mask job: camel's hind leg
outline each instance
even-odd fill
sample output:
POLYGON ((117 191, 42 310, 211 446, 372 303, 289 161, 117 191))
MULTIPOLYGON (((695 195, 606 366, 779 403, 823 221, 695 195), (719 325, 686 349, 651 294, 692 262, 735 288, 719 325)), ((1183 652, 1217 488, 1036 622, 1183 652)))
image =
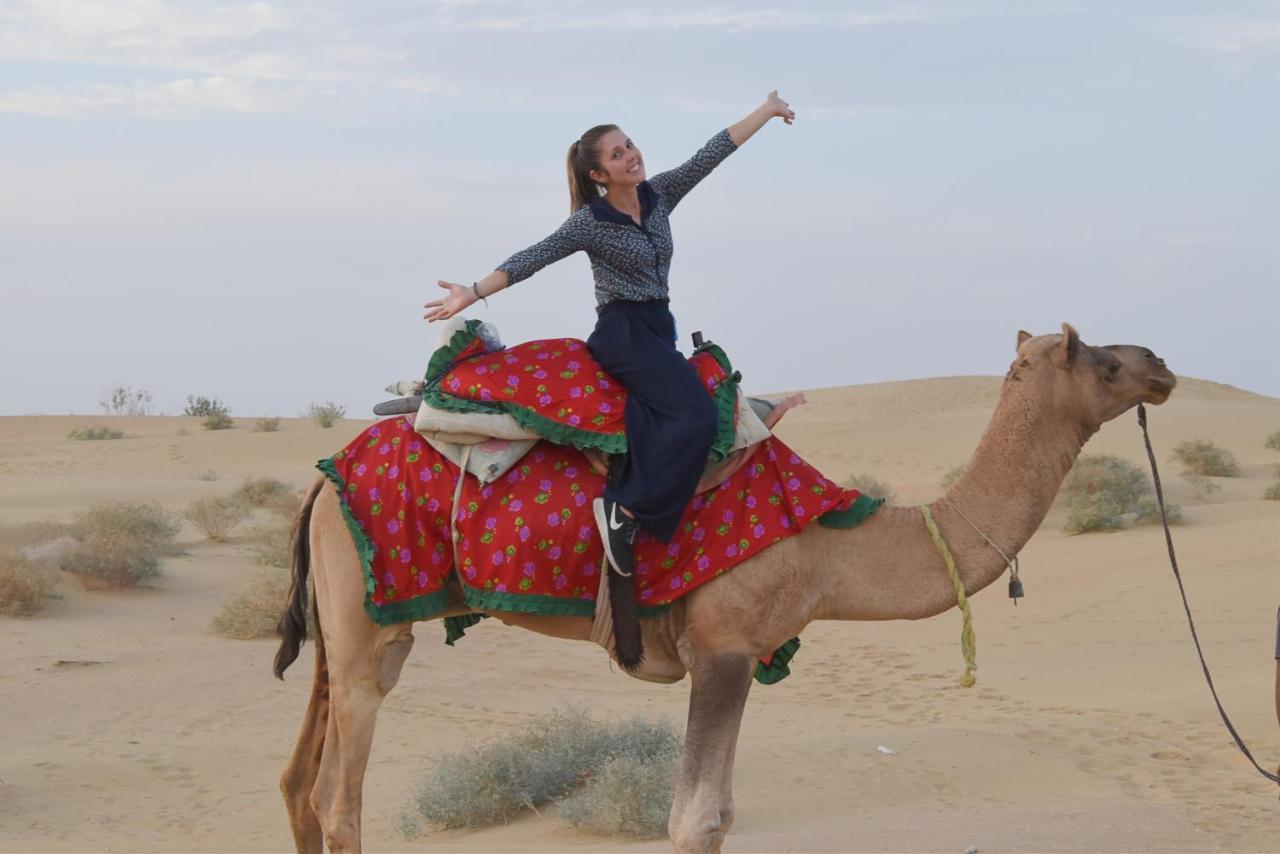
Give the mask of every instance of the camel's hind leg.
POLYGON ((329 716, 329 680, 323 638, 317 635, 315 672, 311 695, 294 753, 280 780, 280 787, 286 803, 290 824, 298 852, 317 852, 323 850, 323 836, 318 818, 310 802, 311 793, 318 776, 329 716))
POLYGON ((413 646, 412 623, 378 627, 363 610, 364 576, 344 521, 339 514, 336 496, 326 489, 317 500, 311 526, 312 567, 319 620, 322 625, 329 683, 329 706, 317 777, 310 793, 310 803, 322 831, 323 840, 332 851, 359 851, 363 784, 379 705, 398 680, 404 662, 413 646))

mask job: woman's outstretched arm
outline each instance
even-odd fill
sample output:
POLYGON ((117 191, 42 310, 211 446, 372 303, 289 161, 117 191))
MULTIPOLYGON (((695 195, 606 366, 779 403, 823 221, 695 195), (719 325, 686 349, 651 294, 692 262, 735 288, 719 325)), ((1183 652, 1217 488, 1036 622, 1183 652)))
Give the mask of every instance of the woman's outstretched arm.
POLYGON ((786 124, 793 124, 796 115, 790 108, 787 102, 778 97, 777 89, 769 93, 764 102, 743 119, 728 128, 730 137, 737 148, 741 146, 773 117, 781 117, 786 124))

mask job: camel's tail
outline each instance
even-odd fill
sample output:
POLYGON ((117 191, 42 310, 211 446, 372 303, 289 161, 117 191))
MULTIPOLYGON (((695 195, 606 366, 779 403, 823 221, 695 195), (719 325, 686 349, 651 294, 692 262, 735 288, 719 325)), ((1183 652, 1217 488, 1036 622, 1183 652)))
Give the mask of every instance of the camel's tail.
POLYGON ((296 659, 307 634, 306 610, 310 556, 309 529, 313 506, 324 481, 321 477, 308 493, 296 518, 292 534, 293 550, 292 581, 287 605, 276 630, 282 639, 274 661, 274 672, 277 678, 282 679, 284 672, 296 659))

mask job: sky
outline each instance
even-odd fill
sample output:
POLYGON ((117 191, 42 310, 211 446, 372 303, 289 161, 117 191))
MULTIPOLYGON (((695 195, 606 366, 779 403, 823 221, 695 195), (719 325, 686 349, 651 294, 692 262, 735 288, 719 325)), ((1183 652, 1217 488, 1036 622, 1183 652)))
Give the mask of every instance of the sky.
MULTIPOLYGON (((568 145, 593 124, 617 122, 643 151, 649 175, 675 166, 777 89, 798 115, 793 126, 773 119, 692 192, 673 215, 672 307, 685 350, 694 329, 723 346, 752 394, 950 375, 1002 375, 1013 357, 1018 329, 1047 334, 1070 321, 1089 344, 1138 343, 1157 351, 1175 372, 1280 397, 1280 149, 1276 3, 1235 0, 1095 2, 562 2, 466 0, 210 3, 197 0, 0 0, 0 415, 92 413, 113 385, 149 390, 157 412, 180 413, 188 394, 218 397, 237 416, 296 416, 312 402, 332 400, 367 418, 389 382, 421 377, 438 332, 421 318, 441 279, 470 285, 513 253, 552 233, 569 213, 564 161, 568 145)), ((590 335, 596 317, 589 263, 579 252, 468 312, 495 323, 505 342, 590 335)))

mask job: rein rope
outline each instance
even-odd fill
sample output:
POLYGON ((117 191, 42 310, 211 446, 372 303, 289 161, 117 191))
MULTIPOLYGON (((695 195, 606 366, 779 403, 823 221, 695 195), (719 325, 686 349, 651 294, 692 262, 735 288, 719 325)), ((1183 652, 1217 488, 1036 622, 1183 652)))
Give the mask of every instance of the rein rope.
POLYGON ((1137 408, 1138 422, 1142 430, 1147 453, 1151 464, 1157 501, 1160 511, 1167 546, 1172 568, 1179 588, 1191 633, 1205 678, 1223 722, 1235 741, 1236 745, 1263 776, 1274 782, 1280 783, 1280 777, 1263 769, 1254 758, 1231 722, 1219 699, 1203 654, 1195 627, 1177 562, 1166 513, 1163 496, 1163 492, 1155 457, 1149 437, 1145 407, 1140 403, 1137 408))
POLYGON ((965 672, 960 679, 960 685, 967 688, 977 683, 974 674, 976 667, 976 643, 972 623, 972 616, 964 586, 958 574, 955 561, 935 522, 928 506, 922 504, 921 509, 925 524, 934 543, 942 557, 956 593, 957 600, 963 615, 963 624, 961 636, 961 646, 966 665, 965 672))

